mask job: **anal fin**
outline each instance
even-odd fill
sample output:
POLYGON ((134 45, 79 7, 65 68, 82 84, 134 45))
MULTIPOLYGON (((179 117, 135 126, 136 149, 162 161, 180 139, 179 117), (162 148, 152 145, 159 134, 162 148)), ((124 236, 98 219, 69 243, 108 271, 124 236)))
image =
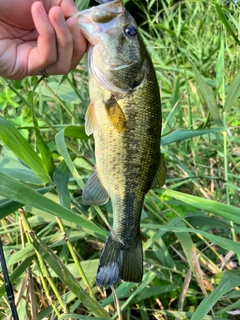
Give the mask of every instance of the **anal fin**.
POLYGON ((99 179, 96 171, 94 171, 90 177, 85 185, 82 195, 82 200, 84 204, 93 205, 102 205, 106 203, 109 199, 109 195, 105 189, 102 185, 99 179))
POLYGON ((160 159, 158 167, 154 178, 151 187, 151 189, 159 188, 164 185, 166 178, 166 168, 164 160, 162 155, 160 155, 160 159))

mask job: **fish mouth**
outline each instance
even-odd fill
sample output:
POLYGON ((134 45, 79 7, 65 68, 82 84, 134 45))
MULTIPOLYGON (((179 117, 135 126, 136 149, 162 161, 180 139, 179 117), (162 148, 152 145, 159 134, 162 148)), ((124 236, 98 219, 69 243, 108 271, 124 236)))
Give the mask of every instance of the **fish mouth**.
POLYGON ((76 13, 72 16, 78 19, 79 26, 82 33, 92 45, 96 45, 99 41, 99 36, 97 35, 109 29, 109 24, 111 24, 111 29, 117 26, 117 16, 125 11, 122 0, 116 0, 111 2, 105 3, 76 13))
POLYGON ((97 6, 92 7, 88 9, 81 11, 77 12, 72 16, 75 17, 79 20, 81 26, 82 21, 84 24, 84 20, 87 19, 86 23, 87 22, 91 21, 92 22, 103 23, 107 22, 111 20, 119 14, 125 12, 125 9, 123 5, 123 1, 121 0, 116 0, 105 3, 103 3, 97 6))

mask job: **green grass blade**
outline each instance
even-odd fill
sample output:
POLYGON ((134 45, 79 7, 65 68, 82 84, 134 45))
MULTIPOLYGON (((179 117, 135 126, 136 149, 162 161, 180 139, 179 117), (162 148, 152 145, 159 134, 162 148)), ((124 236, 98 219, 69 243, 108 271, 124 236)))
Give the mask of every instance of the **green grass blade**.
POLYGON ((192 65, 193 70, 195 77, 195 79, 198 84, 200 91, 206 103, 214 121, 216 125, 221 126, 223 126, 223 123, 219 115, 219 113, 216 101, 212 92, 197 69, 193 63, 192 65))
POLYGON ((37 83, 33 89, 32 96, 31 110, 32 114, 32 119, 33 121, 36 138, 36 143, 41 155, 46 168, 50 176, 52 177, 55 167, 53 157, 48 145, 45 141, 42 136, 39 128, 37 119, 36 117, 34 99, 34 93, 36 88, 39 84, 40 81, 41 83, 41 78, 37 83))
POLYGON ((177 141, 181 141, 187 139, 193 138, 194 137, 201 136, 207 134, 222 132, 226 130, 223 126, 222 128, 212 128, 208 129, 190 130, 180 130, 182 129, 175 130, 172 132, 166 135, 161 138, 161 145, 167 145, 177 141))
MULTIPOLYGON (((10 280, 13 285, 23 274, 24 277, 27 268, 28 268, 31 263, 33 259, 33 257, 31 256, 23 260, 22 256, 16 263, 19 265, 15 269, 10 276, 10 280), (24 261, 20 262, 18 261, 22 260, 24 261)), ((0 297, 2 297, 5 293, 6 291, 5 284, 2 284, 0 288, 0 297)))
POLYGON ((10 199, 33 207, 44 211, 65 220, 73 222, 85 229, 91 234, 95 234, 99 237, 104 239, 106 236, 106 231, 105 231, 86 219, 74 213, 68 209, 63 207, 57 203, 45 197, 23 184, 5 175, 0 172, 0 182, 1 180, 0 189, 0 195, 10 199))
POLYGON ((13 159, 9 159, 4 155, 5 157, 0 156, 0 171, 14 178, 22 181, 26 183, 37 185, 43 185, 43 181, 30 169, 24 165, 19 161, 11 160, 13 159))
POLYGON ((6 146, 30 168, 42 179, 42 181, 46 183, 49 182, 49 177, 48 172, 43 162, 31 146, 22 136, 18 131, 11 123, 4 119, 5 118, 0 117, 0 138, 6 146))
MULTIPOLYGON (((194 274, 196 279, 197 279, 199 286, 205 295, 206 291, 203 282, 202 273, 199 267, 198 259, 197 257, 196 248, 189 233, 177 233, 176 235, 180 242, 188 262, 191 269, 194 274)), ((183 227, 185 226, 183 222, 179 222, 179 226, 183 227)))
MULTIPOLYGON (((11 213, 12 213, 23 206, 24 204, 14 201, 7 199, 1 199, 0 202, 0 219, 2 219, 11 213)), ((44 194, 50 191, 54 187, 50 186, 49 187, 37 189, 35 191, 39 192, 40 194, 44 194)))
POLYGON ((221 42, 221 43, 217 60, 216 69, 216 85, 218 93, 223 94, 224 90, 224 70, 225 54, 225 47, 224 37, 222 37, 221 42))
MULTIPOLYGON (((123 311, 130 303, 134 297, 145 289, 152 280, 156 277, 155 273, 149 272, 149 271, 144 274, 143 279, 140 285, 139 286, 131 295, 121 306, 121 311, 123 311)), ((118 316, 116 312, 112 319, 114 319, 118 316)))
POLYGON ((216 10, 222 22, 226 28, 227 30, 231 35, 238 45, 239 43, 240 45, 240 41, 237 37, 235 33, 230 25, 227 20, 222 10, 218 4, 216 2, 215 4, 216 10))
POLYGON ((228 239, 218 236, 213 235, 210 233, 201 230, 193 229, 182 227, 173 227, 165 226, 154 224, 142 224, 141 227, 156 229, 161 230, 164 232, 161 234, 165 234, 166 232, 183 233, 190 233, 199 234, 208 239, 219 246, 229 251, 232 251, 236 253, 236 254, 240 254, 240 247, 238 243, 228 239))
POLYGON ((64 284, 68 286, 71 291, 78 297, 85 307, 86 306, 89 310, 89 312, 98 317, 105 317, 105 319, 110 319, 110 318, 104 309, 103 310, 95 299, 91 299, 88 294, 84 291, 76 280, 76 278, 72 275, 68 269, 59 258, 55 255, 53 251, 49 248, 33 234, 31 234, 32 242, 33 240, 33 245, 37 252, 41 254, 45 261, 54 271, 63 282, 64 284))
POLYGON ((68 188, 68 184, 70 176, 70 172, 65 162, 66 161, 61 161, 59 165, 56 168, 54 174, 54 181, 56 185, 58 191, 58 195, 61 205, 69 209, 70 209, 71 205, 71 200, 70 193, 68 188))
POLYGON ((91 136, 88 136, 85 132, 85 126, 75 125, 69 125, 64 128, 64 136, 69 137, 70 137, 83 140, 87 140, 91 138, 91 136))
POLYGON ((240 285, 240 276, 237 276, 237 275, 230 272, 225 272, 218 287, 205 298, 199 305, 191 318, 191 320, 196 320, 203 319, 204 317, 211 309, 223 295, 235 288, 235 287, 240 285))
POLYGON ((84 187, 84 183, 81 177, 75 167, 68 152, 65 142, 65 130, 67 130, 67 126, 66 128, 60 131, 55 137, 56 143, 59 150, 59 151, 63 157, 68 167, 79 186, 82 190, 84 187))
POLYGON ((210 200, 191 195, 168 189, 160 189, 161 193, 167 196, 169 196, 179 200, 201 210, 205 210, 213 213, 236 223, 240 223, 240 208, 225 204, 212 200, 210 200))
POLYGON ((104 320, 107 318, 92 317, 79 315, 73 314, 64 314, 66 315, 61 315, 58 319, 58 320, 69 319, 69 318, 72 319, 89 320, 93 319, 94 320, 104 320))
POLYGON ((224 106, 224 112, 229 112, 231 108, 232 108, 240 95, 240 72, 238 72, 238 73, 235 77, 228 90, 227 97, 226 95, 226 100, 224 106))

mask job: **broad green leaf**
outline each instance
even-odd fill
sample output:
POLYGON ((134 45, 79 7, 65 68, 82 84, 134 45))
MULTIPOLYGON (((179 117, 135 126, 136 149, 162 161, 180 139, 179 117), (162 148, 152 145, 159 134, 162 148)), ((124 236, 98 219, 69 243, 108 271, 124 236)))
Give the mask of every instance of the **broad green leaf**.
POLYGON ((88 136, 85 132, 85 128, 84 126, 76 125, 69 125, 64 128, 64 136, 69 137, 75 138, 83 140, 86 140, 91 138, 91 136, 88 136))
POLYGON ((195 77, 195 79, 198 84, 200 91, 206 103, 214 121, 216 125, 220 126, 224 126, 223 125, 221 118, 220 118, 218 109, 216 101, 212 92, 201 75, 193 63, 192 65, 193 70, 195 77))
POLYGON ((80 300, 89 310, 90 312, 98 317, 103 317, 106 319, 110 319, 109 315, 108 315, 104 309, 102 309, 97 301, 90 298, 89 294, 83 290, 74 276, 70 273, 68 269, 60 259, 55 255, 53 251, 49 248, 33 234, 31 234, 32 242, 33 240, 33 245, 37 252, 40 253, 44 260, 54 271, 62 281, 80 300))
POLYGON ((76 0, 76 5, 79 11, 81 11, 89 7, 90 0, 76 0))
POLYGON ((204 299, 197 308, 193 315, 192 314, 191 320, 196 320, 203 319, 203 318, 211 309, 218 301, 222 296, 236 287, 240 285, 240 276, 238 276, 230 272, 226 271, 223 276, 220 283, 216 289, 212 292, 205 298, 204 299))
MULTIPOLYGON (((33 256, 35 254, 34 249, 32 245, 28 245, 28 246, 21 249, 17 251, 8 257, 5 257, 7 262, 7 267, 10 267, 18 263, 23 260, 33 256)), ((1 268, 0 270, 2 271, 1 268)))
POLYGON ((230 110, 234 105, 240 95, 240 72, 238 72, 228 90, 228 91, 225 102, 224 107, 224 112, 229 112, 230 110))
POLYGON ((163 234, 167 232, 181 233, 183 232, 190 233, 199 234, 203 236, 219 246, 229 251, 232 251, 236 253, 236 254, 240 254, 240 247, 238 243, 228 239, 218 236, 213 235, 213 234, 200 230, 187 228, 179 227, 173 227, 169 228, 169 226, 165 226, 153 224, 143 224, 140 226, 147 228, 158 229, 163 231, 162 235, 163 234))
POLYGON ((44 140, 39 129, 38 124, 36 119, 33 119, 35 132, 36 136, 36 142, 38 149, 40 152, 42 159, 49 174, 52 177, 54 170, 55 167, 53 157, 48 145, 44 140))
POLYGON ((0 172, 1 172, 10 176, 14 178, 22 181, 26 183, 38 185, 43 185, 43 181, 30 169, 24 165, 19 161, 16 161, 5 158, 1 156, 0 157, 0 172))
MULTIPOLYGON (((163 294, 169 292, 171 292, 179 288, 175 285, 169 284, 171 285, 164 285, 157 287, 147 287, 143 289, 145 290, 140 291, 138 295, 130 302, 133 303, 137 303, 152 296, 157 295, 163 294)), ((133 289, 135 289, 137 285, 134 283, 127 282, 123 282, 116 288, 116 292, 118 299, 123 299, 130 296, 132 293, 133 289)), ((108 305, 113 303, 114 301, 113 295, 112 294, 109 296, 101 302, 101 306, 104 307, 108 305)))
POLYGON ((205 210, 213 213, 236 223, 240 223, 240 208, 225 204, 212 200, 210 200, 191 195, 168 189, 160 189, 159 191, 163 194, 177 199, 201 210, 205 210))
POLYGON ((174 142, 179 141, 186 139, 189 139, 194 137, 201 136, 207 134, 222 132, 226 130, 223 126, 222 128, 212 128, 208 129, 190 130, 180 130, 182 129, 175 130, 172 132, 166 135, 162 136, 161 141, 161 145, 166 145, 174 142))
MULTIPOLYGON (((156 295, 158 296, 162 294, 166 294, 168 292, 173 292, 173 291, 178 289, 179 288, 175 285, 171 284, 167 285, 162 285, 158 287, 148 287, 143 290, 133 299, 132 303, 138 303, 144 300, 156 295)), ((131 292, 130 293, 131 295, 131 292)))
POLYGON ((98 237, 102 238, 106 237, 106 231, 105 231, 86 219, 77 214, 73 213, 71 210, 67 209, 47 198, 38 193, 25 185, 5 175, 0 172, 0 182, 1 180, 0 189, 0 195, 15 201, 21 202, 22 203, 44 211, 65 220, 73 222, 85 229, 87 229, 90 234, 94 234, 98 237))
MULTIPOLYGON (((0 199, 0 219, 2 219, 11 213, 12 213, 18 209, 24 206, 25 205, 19 202, 14 201, 7 199, 0 199)), ((44 194, 50 191, 50 190, 54 187, 50 186, 49 187, 37 189, 34 191, 40 192, 38 193, 44 194)), ((13 228, 11 231, 13 232, 13 228)))
POLYGON ((216 312, 216 315, 222 315, 227 313, 230 314, 234 315, 234 312, 237 311, 239 312, 240 308, 240 302, 239 300, 237 301, 236 302, 226 306, 227 307, 222 308, 216 312))
POLYGON ((2 219, 9 215, 10 214, 17 210, 23 206, 23 204, 18 202, 7 199, 1 199, 0 204, 0 219, 2 219))
POLYGON ((18 157, 31 169, 42 179, 42 181, 46 183, 49 182, 49 177, 48 172, 43 162, 31 146, 22 136, 18 131, 11 123, 4 119, 5 118, 0 117, 0 138, 7 147, 14 152, 17 157, 18 157))

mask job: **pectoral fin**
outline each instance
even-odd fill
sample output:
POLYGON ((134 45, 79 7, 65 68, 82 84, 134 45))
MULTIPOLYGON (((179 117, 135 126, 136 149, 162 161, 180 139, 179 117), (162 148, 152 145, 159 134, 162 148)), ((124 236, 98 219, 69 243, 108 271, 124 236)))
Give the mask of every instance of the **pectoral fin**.
POLYGON ((152 183, 151 188, 152 189, 158 188, 164 185, 166 178, 166 168, 164 160, 162 155, 160 155, 160 159, 158 167, 154 178, 152 183))
POLYGON ((102 185, 99 179, 96 171, 95 170, 89 178, 84 188, 82 195, 82 200, 84 204, 93 205, 102 205, 106 203, 108 201, 109 197, 108 193, 102 185))
POLYGON ((112 97, 108 100, 104 102, 109 119, 112 124, 119 133, 124 133, 127 127, 127 122, 124 113, 118 103, 115 97, 114 96, 110 96, 112 97))
POLYGON ((87 135, 91 135, 94 131, 96 126, 96 120, 94 106, 94 102, 91 102, 88 107, 85 116, 85 130, 87 135))

